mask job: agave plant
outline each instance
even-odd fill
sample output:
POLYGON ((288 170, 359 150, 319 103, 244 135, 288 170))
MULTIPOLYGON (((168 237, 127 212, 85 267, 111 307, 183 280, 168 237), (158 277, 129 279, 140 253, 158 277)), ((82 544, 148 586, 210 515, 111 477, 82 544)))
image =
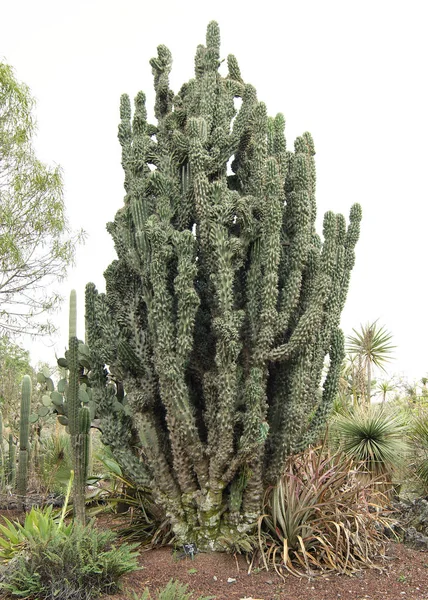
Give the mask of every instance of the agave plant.
POLYGON ((299 455, 290 458, 285 471, 278 484, 267 492, 265 503, 265 514, 259 519, 259 542, 265 568, 271 563, 281 577, 287 572, 297 576, 310 575, 316 572, 336 571, 349 574, 365 566, 372 566, 374 557, 384 552, 385 539, 379 528, 380 520, 387 526, 387 520, 380 517, 378 511, 373 511, 378 494, 364 487, 357 476, 358 470, 352 459, 337 453, 333 455, 321 448, 310 449, 299 455))
POLYGON ((33 507, 30 512, 26 514, 24 523, 12 522, 3 516, 3 523, 0 523, 0 563, 7 563, 20 553, 25 548, 41 548, 54 538, 60 536, 67 537, 71 534, 72 528, 72 523, 65 524, 64 519, 71 491, 74 473, 72 472, 69 480, 63 508, 60 515, 53 514, 53 507, 49 506, 42 509, 33 507))

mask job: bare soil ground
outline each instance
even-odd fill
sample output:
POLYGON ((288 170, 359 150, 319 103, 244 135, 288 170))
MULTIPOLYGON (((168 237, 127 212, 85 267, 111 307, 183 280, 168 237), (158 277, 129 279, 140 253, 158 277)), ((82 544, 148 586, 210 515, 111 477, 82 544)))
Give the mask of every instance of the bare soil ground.
POLYGON ((109 596, 107 600, 131 600, 135 591, 138 599, 147 586, 152 592, 162 587, 172 578, 189 585, 189 590, 195 590, 191 600, 196 600, 201 596, 211 596, 217 600, 387 600, 428 600, 428 554, 407 548, 401 544, 391 543, 387 559, 379 562, 382 571, 374 569, 367 569, 352 576, 331 574, 327 577, 307 578, 297 578, 289 575, 284 582, 272 571, 261 570, 256 573, 247 574, 248 566, 243 556, 236 556, 218 553, 206 554, 197 554, 193 560, 186 558, 179 560, 168 547, 142 552, 140 560, 142 570, 130 574, 124 578, 122 593, 113 596, 109 596), (228 578, 235 580, 228 584, 228 578))
MULTIPOLYGON (((365 569, 352 576, 332 574, 323 577, 297 578, 290 575, 283 581, 273 570, 255 569, 248 575, 249 566, 244 556, 219 553, 197 553, 192 561, 189 557, 180 558, 173 548, 166 547, 142 551, 139 560, 141 569, 124 577, 120 594, 105 596, 102 600, 134 600, 134 592, 138 600, 147 586, 152 593, 164 587, 171 578, 188 585, 188 591, 193 590, 192 600, 196 600, 200 597, 210 597, 214 600, 422 600, 428 600, 428 553, 413 550, 401 544, 390 542, 386 556, 377 562, 378 569, 365 569)), ((116 528, 118 522, 108 515, 102 515, 99 519, 99 526, 116 528)), ((13 521, 23 515, 15 510, 1 510, 0 514, 13 521)))

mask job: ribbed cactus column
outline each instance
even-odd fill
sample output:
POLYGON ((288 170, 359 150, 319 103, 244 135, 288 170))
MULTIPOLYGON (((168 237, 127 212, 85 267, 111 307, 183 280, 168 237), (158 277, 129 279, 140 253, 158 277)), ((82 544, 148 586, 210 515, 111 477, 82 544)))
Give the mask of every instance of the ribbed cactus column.
POLYGON ((67 396, 67 413, 72 452, 74 473, 73 492, 73 507, 75 520, 82 524, 86 522, 85 501, 85 493, 88 465, 90 418, 90 413, 88 407, 82 407, 79 395, 79 360, 78 355, 79 341, 76 335, 77 310, 76 305, 76 293, 73 289, 70 296, 69 331, 70 335, 67 359, 69 374, 67 396))
POLYGON ((178 540, 197 543, 201 548, 221 549, 245 543, 245 532, 254 527, 260 513, 264 489, 278 480, 286 456, 316 441, 326 421, 336 392, 344 341, 339 324, 352 270, 361 214, 358 204, 351 209, 349 227, 342 215, 325 214, 322 240, 315 230, 316 213, 314 142, 308 132, 296 139, 293 152, 286 148, 284 116, 269 117, 265 103, 258 101, 255 88, 244 82, 235 56, 227 57, 228 74, 222 77, 219 27, 214 21, 207 26, 206 46, 198 45, 195 60, 195 76, 174 95, 168 84, 173 57, 164 45, 159 46, 157 56, 151 60, 156 93, 155 124, 148 123, 144 93, 137 93, 133 112, 128 96, 121 97, 119 135, 125 179, 125 202, 108 228, 113 238, 118 258, 105 270, 106 294, 99 294, 91 283, 86 290, 87 339, 91 352, 91 388, 98 407, 104 442, 110 445, 123 470, 140 485, 149 488, 170 521, 178 540), (325 358, 329 358, 329 371, 322 384, 325 358), (125 389, 128 403, 120 401, 125 389), (238 110, 234 101, 243 100, 238 110))
POLYGON ((18 469, 16 485, 17 493, 21 503, 23 505, 25 498, 27 489, 29 460, 29 439, 30 425, 29 418, 31 406, 31 399, 32 385, 31 378, 27 375, 25 375, 22 382, 22 388, 20 412, 20 424, 19 447, 18 469))
POLYGON ((10 432, 9 436, 8 445, 9 450, 8 455, 8 482, 11 487, 15 489, 16 479, 16 446, 12 435, 10 432))

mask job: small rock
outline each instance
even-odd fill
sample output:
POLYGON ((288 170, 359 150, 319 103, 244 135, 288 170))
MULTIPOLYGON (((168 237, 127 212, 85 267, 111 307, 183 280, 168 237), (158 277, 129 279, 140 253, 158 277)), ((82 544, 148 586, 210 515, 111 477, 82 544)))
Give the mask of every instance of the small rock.
POLYGON ((428 537, 419 532, 413 527, 409 527, 405 532, 404 539, 405 544, 417 550, 428 550, 428 537))
POLYGON ((214 575, 213 578, 214 581, 217 581, 218 578, 216 578, 218 577, 214 575))
POLYGON ((232 584, 230 583, 234 583, 236 582, 236 578, 229 577, 227 580, 227 583, 232 584))

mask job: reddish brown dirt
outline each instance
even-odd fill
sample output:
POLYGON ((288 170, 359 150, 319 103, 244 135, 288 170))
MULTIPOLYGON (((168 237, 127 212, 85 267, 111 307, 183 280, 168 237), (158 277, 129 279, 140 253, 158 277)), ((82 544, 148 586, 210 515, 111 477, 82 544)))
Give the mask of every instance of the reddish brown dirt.
MULTIPOLYGON (((382 570, 366 569, 352 576, 332 574, 325 577, 307 578, 297 578, 289 575, 284 582, 273 570, 256 569, 248 576, 248 564, 243 556, 218 553, 197 553, 193 561, 188 558, 178 558, 171 547, 142 551, 139 560, 141 569, 124 577, 121 592, 110 596, 105 596, 102 600, 134 600, 134 592, 138 600, 146 587, 152 592, 164 587, 170 579, 175 579, 188 586, 189 591, 193 590, 192 600, 197 600, 200 596, 209 597, 216 600, 416 600, 428 600, 428 553, 412 550, 400 544, 391 543, 385 559, 377 563, 382 570), (235 579, 231 584, 227 582, 228 578, 235 579)), ((106 515, 99 518, 99 526, 115 528, 116 524, 111 517, 106 515)), ((16 520, 19 515, 16 511, 2 510, 0 513, 12 520, 16 520)))
POLYGON ((196 600, 201 596, 211 596, 218 600, 379 600, 428 600, 428 554, 407 548, 400 544, 390 544, 388 558, 380 563, 383 570, 367 569, 353 576, 331 574, 328 576, 309 579, 289 576, 283 582, 273 571, 267 572, 263 570, 247 575, 248 565, 243 557, 217 553, 209 554, 197 554, 193 560, 186 558, 179 560, 174 556, 171 548, 163 548, 142 552, 140 562, 143 570, 127 575, 123 581, 123 589, 120 594, 109 596, 107 600, 131 600, 135 591, 138 599, 147 586, 152 592, 162 587, 172 578, 189 585, 188 589, 195 591, 191 600, 196 600), (227 583, 228 578, 236 579, 234 583, 227 583))

